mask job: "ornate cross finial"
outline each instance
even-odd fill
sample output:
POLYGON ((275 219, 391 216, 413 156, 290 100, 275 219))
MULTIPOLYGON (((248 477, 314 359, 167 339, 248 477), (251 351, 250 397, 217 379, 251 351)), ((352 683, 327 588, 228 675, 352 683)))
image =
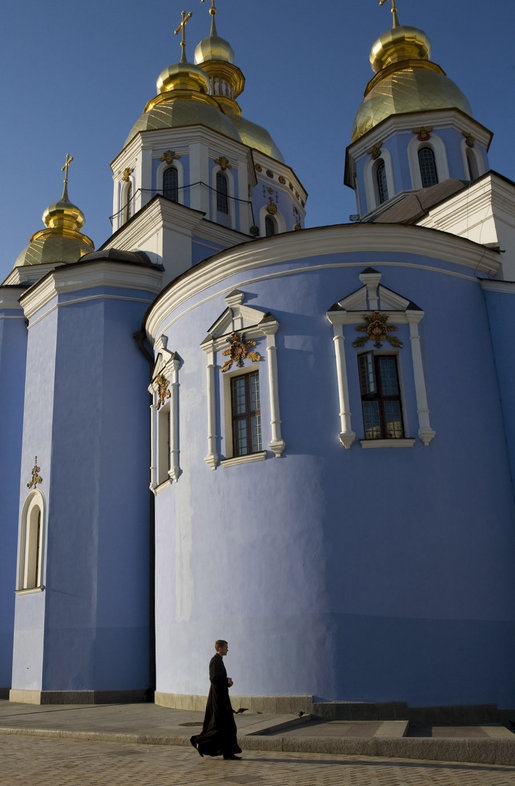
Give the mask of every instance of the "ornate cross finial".
MULTIPOLYGON (((391 7, 391 12, 393 16, 393 28, 398 27, 399 23, 397 13, 397 8, 395 2, 395 0, 391 0, 392 8, 391 7)), ((382 6, 386 1, 387 0, 379 0, 379 6, 382 6)))
POLYGON ((192 16, 192 12, 187 13, 183 10, 181 13, 182 20, 180 25, 175 29, 174 34, 175 35, 182 31, 181 47, 182 47, 181 63, 187 62, 185 52, 186 42, 185 38, 185 34, 186 24, 192 16))
POLYGON ((69 154, 66 154, 66 159, 65 163, 63 167, 61 167, 61 171, 65 171, 65 178, 64 182, 66 186, 68 182, 68 169, 71 163, 74 160, 73 156, 69 156, 69 154))

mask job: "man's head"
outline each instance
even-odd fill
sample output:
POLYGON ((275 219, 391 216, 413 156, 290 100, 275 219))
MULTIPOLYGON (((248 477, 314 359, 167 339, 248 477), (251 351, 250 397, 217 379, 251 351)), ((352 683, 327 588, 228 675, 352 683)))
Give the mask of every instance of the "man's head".
POLYGON ((228 648, 228 642, 220 639, 221 640, 216 640, 215 645, 215 649, 217 653, 223 656, 227 654, 228 648))

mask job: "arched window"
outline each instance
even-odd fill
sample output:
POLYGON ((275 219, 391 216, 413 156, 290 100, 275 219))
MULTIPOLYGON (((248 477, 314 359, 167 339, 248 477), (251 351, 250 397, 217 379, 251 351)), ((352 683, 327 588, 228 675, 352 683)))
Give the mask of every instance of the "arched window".
POLYGON ((265 218, 265 233, 266 237, 274 236, 277 232, 276 224, 274 220, 271 216, 267 215, 265 218))
POLYGON ((217 207, 217 211, 224 214, 229 214, 228 189, 227 177, 222 172, 218 172, 216 176, 216 185, 217 207))
POLYGON ((472 181, 478 178, 479 174, 476 157, 473 152, 469 149, 467 149, 466 154, 469 173, 470 179, 472 181))
POLYGON ((17 587, 21 590, 35 589, 41 587, 42 579, 42 548, 43 532, 42 499, 40 493, 36 492, 29 497, 25 504, 21 519, 20 540, 19 563, 17 587))
POLYGON ((422 185, 423 188, 429 187, 438 183, 438 178, 434 153, 431 147, 427 146, 421 146, 418 151, 418 156, 422 185))
POLYGON ((178 172, 175 166, 171 166, 166 169, 163 175, 163 196, 175 202, 178 202, 178 172))
POLYGON ((388 200, 388 191, 385 162, 382 158, 376 163, 375 176, 377 191, 377 200, 378 204, 381 204, 388 200))

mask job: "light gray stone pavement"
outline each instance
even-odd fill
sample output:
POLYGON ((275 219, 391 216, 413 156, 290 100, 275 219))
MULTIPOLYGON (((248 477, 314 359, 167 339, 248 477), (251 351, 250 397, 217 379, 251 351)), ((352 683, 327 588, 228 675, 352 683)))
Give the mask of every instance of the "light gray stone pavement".
MULTIPOLYGON (((473 762, 485 764, 515 766, 515 735, 504 726, 430 727, 417 737, 406 737, 407 724, 403 721, 352 721, 310 722, 309 717, 279 716, 256 713, 245 713, 236 716, 239 739, 246 756, 258 758, 265 755, 294 754, 331 756, 336 755, 456 762, 473 762)), ((188 755, 195 754, 189 743, 189 737, 201 729, 203 713, 170 709, 150 704, 112 705, 28 705, 0 701, 0 739, 5 746, 5 739, 11 740, 13 746, 31 745, 30 737, 52 746, 59 741, 97 744, 106 743, 115 745, 152 746, 156 756, 161 756, 160 748, 186 748, 188 755)), ((263 782, 258 779, 242 783, 263 782)))
POLYGON ((392 760, 338 755, 251 751, 240 762, 226 762, 220 759, 200 758, 192 748, 67 739, 50 739, 28 735, 0 734, 0 785, 5 786, 100 786, 206 786, 238 784, 252 786, 442 786, 515 786, 515 767, 406 760, 392 760))

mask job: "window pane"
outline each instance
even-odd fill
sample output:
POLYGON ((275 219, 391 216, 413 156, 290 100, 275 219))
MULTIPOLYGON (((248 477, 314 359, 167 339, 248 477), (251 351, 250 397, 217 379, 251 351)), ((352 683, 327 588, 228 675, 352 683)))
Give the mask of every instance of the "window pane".
POLYGON ((248 443, 247 424, 246 420, 242 419, 235 422, 236 436, 235 440, 237 449, 236 451, 236 455, 245 455, 250 452, 248 443))
POLYGON ((388 200, 388 190, 386 176, 385 164, 382 159, 378 164, 376 170, 376 178, 378 193, 378 200, 380 204, 388 200))
POLYGON ((422 183, 422 187, 428 187, 438 183, 437 173, 434 152, 430 147, 421 147, 418 152, 419 163, 422 183))
POLYGON ((373 357, 372 353, 366 353, 359 356, 358 360, 359 364, 359 374, 361 393, 363 395, 373 394, 376 390, 373 357))
POLYGON ((276 228, 274 219, 269 216, 265 216, 265 234, 267 237, 272 236, 276 234, 276 228))
POLYGON ((403 437, 403 432, 401 414, 400 401, 384 401, 384 407, 386 426, 386 437, 393 439, 403 437))
POLYGON ((261 450, 261 419, 259 414, 252 416, 251 422, 252 428, 252 451, 256 452, 261 450))
POLYGON ((363 404, 363 411, 365 434, 365 439, 381 439, 381 428, 378 402, 369 402, 365 401, 363 404))
POLYGON ((222 213, 227 214, 229 213, 228 202, 228 190, 227 179, 225 175, 219 172, 216 177, 217 206, 217 210, 222 213))
POLYGON ((178 201, 178 173, 176 167, 170 167, 165 170, 163 178, 163 196, 173 201, 178 201))
POLYGON ((244 377, 237 377, 233 382, 233 414, 236 415, 244 414, 246 410, 246 402, 245 379, 244 377))
POLYGON ((394 356, 379 357, 382 392, 384 396, 397 396, 399 392, 397 376, 396 361, 395 357, 394 356))

